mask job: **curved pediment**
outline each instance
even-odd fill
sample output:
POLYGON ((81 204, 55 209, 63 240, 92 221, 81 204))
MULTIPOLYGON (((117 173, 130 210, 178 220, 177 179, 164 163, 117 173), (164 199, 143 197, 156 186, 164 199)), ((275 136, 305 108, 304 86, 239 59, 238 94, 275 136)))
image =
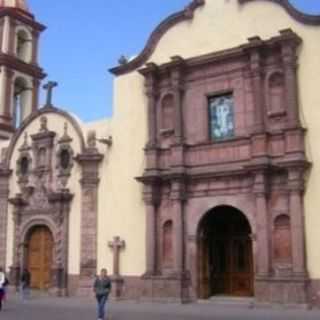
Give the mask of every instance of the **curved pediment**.
POLYGON ((205 4, 205 0, 193 0, 185 9, 179 12, 173 14, 160 23, 152 33, 148 40, 146 45, 140 54, 132 60, 118 66, 109 70, 115 75, 121 75, 131 71, 139 67, 145 63, 152 54, 161 38, 170 28, 183 21, 189 20, 193 18, 194 11, 205 4))
POLYGON ((296 8, 291 4, 289 0, 238 0, 240 4, 244 4, 252 2, 263 1, 268 1, 279 5, 283 7, 291 17, 302 23, 310 25, 320 25, 320 15, 316 15, 308 14, 304 13, 296 8))

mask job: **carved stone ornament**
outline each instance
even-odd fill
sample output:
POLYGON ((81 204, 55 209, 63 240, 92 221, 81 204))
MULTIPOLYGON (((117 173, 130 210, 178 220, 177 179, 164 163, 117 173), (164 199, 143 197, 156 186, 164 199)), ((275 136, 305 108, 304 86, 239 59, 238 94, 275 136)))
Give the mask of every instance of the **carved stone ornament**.
POLYGON ((58 143, 59 144, 58 149, 56 155, 56 164, 57 162, 56 169, 58 170, 58 174, 57 174, 59 181, 60 187, 65 188, 67 184, 69 177, 70 177, 73 166, 73 160, 74 152, 70 144, 72 142, 72 138, 68 135, 68 128, 67 123, 65 123, 64 128, 64 133, 58 143))

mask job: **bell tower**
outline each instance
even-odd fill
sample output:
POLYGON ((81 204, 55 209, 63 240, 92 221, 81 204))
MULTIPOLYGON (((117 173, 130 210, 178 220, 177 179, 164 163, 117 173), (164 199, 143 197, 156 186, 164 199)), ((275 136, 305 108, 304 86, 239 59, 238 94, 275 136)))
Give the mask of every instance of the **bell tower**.
POLYGON ((45 26, 37 22, 33 14, 29 11, 26 0, 0 0, 0 140, 9 138, 12 134, 21 124, 25 118, 38 108, 38 102, 40 81, 46 76, 38 64, 38 44, 40 33, 45 30, 45 26))

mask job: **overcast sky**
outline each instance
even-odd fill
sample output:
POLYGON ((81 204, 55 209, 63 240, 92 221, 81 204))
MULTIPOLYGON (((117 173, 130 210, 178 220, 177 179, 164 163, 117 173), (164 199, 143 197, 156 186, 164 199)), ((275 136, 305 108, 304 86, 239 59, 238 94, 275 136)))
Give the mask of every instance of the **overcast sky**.
MULTIPOLYGON (((45 24, 48 28, 41 37, 40 50, 40 59, 41 65, 48 74, 48 79, 58 81, 59 85, 54 94, 54 101, 56 105, 76 114, 84 121, 91 121, 112 115, 112 77, 108 72, 109 68, 115 66, 120 55, 124 54, 130 56, 139 53, 144 46, 148 37, 155 27, 168 15, 181 9, 192 0, 188 0, 65 0, 51 1, 45 0, 27 0, 30 8, 39 22, 45 24)), ((320 0, 291 0, 292 4, 308 13, 320 13, 320 0)))

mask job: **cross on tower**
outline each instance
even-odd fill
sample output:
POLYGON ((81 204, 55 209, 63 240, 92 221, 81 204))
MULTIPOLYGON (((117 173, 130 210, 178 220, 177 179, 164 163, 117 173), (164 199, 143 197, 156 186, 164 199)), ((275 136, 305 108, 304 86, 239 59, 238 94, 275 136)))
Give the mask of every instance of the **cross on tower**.
POLYGON ((53 81, 50 81, 42 87, 46 90, 47 90, 46 105, 44 106, 48 107, 52 107, 53 106, 52 103, 52 95, 53 87, 54 89, 57 85, 58 87, 58 83, 53 81))
POLYGON ((120 238, 121 237, 117 236, 115 237, 114 237, 113 241, 109 241, 108 245, 113 251, 113 272, 114 276, 119 276, 119 274, 120 250, 124 248, 125 246, 125 241, 120 239, 120 238))

